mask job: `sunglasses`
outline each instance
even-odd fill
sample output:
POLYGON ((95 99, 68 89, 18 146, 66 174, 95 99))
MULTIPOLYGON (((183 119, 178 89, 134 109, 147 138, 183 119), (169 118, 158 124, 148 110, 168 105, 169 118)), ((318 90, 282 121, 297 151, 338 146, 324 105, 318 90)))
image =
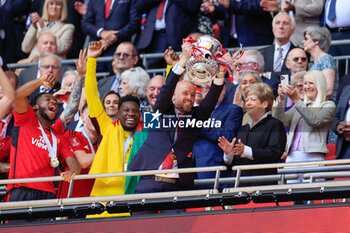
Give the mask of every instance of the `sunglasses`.
POLYGON ((307 58, 305 57, 295 57, 292 59, 294 62, 298 62, 300 59, 302 62, 306 62, 307 60, 307 58))

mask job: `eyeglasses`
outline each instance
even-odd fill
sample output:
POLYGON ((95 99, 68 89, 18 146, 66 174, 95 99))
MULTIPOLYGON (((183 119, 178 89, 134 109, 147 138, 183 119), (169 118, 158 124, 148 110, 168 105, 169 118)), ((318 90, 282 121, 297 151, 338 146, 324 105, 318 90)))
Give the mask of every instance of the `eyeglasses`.
POLYGON ((235 68, 241 68, 242 66, 249 65, 254 63, 256 62, 248 62, 246 63, 237 63, 235 64, 235 68))
POLYGON ((121 58, 128 59, 130 57, 132 57, 136 55, 132 55, 127 53, 116 53, 112 56, 115 58, 118 58, 123 57, 121 58))
POLYGON ((49 70, 51 67, 53 70, 57 70, 61 68, 60 66, 45 65, 41 65, 41 69, 42 68, 46 70, 49 70))
POLYGON ((300 59, 302 62, 306 62, 307 60, 307 58, 305 57, 295 57, 292 59, 294 62, 298 62, 300 59))

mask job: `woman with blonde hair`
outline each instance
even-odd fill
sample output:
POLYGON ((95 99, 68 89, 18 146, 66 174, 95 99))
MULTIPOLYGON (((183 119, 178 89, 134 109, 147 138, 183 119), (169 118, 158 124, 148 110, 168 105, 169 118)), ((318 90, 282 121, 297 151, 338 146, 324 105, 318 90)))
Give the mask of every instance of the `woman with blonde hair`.
POLYGON ((280 100, 284 100, 286 94, 293 102, 294 106, 286 112, 284 112, 284 108, 283 101, 279 102, 278 106, 275 111, 275 116, 283 122, 285 126, 290 126, 290 131, 287 140, 287 157, 286 162, 294 162, 317 161, 324 160, 325 156, 328 152, 327 145, 327 135, 335 115, 336 107, 334 103, 326 100, 327 92, 327 82, 322 72, 315 70, 306 73, 303 80, 304 96, 303 102, 293 86, 288 85, 283 88, 280 86, 278 91, 280 100))
POLYGON ((29 57, 36 55, 39 55, 35 45, 40 34, 45 32, 49 32, 56 37, 57 49, 57 54, 63 58, 65 58, 71 46, 73 41, 74 25, 65 23, 68 15, 67 6, 66 0, 45 0, 43 7, 43 13, 41 18, 37 12, 31 13, 31 24, 23 40, 22 45, 22 51, 26 53, 30 53, 29 57))

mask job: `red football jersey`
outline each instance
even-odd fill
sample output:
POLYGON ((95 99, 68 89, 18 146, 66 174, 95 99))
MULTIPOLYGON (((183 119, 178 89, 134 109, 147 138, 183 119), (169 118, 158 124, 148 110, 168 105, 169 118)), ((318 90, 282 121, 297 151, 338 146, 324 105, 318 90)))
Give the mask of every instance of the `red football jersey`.
MULTIPOLYGON (((69 142, 73 150, 74 151, 78 150, 82 150, 86 152, 87 153, 94 153, 91 149, 88 141, 82 133, 74 131, 67 131, 64 136, 65 136, 65 140, 69 142)), ((72 193, 71 197, 83 197, 90 196, 90 194, 94 184, 94 179, 90 179, 88 180, 78 180, 74 181, 74 184, 72 193)), ((60 189, 58 193, 58 197, 61 198, 66 198, 68 193, 69 183, 67 182, 61 182, 60 187, 60 189)), ((90 169, 91 168, 87 168, 85 169, 81 169, 80 175, 81 174, 88 174, 90 169)), ((97 146, 93 145, 95 152, 97 151, 97 146)))
MULTIPOLYGON (((55 168, 51 167, 49 155, 46 144, 44 140, 40 129, 38 120, 32 107, 29 107, 29 109, 26 113, 20 114, 14 112, 15 121, 14 126, 14 130, 12 136, 12 140, 10 160, 11 169, 9 175, 9 179, 45 177, 55 176, 55 168)), ((63 125, 60 117, 52 127, 52 131, 56 137, 57 143, 57 157, 62 165, 68 156, 74 156, 74 154, 71 150, 68 142, 64 141, 62 133, 63 125)), ((56 193, 53 182, 37 182, 35 183, 28 183, 8 185, 8 189, 23 186, 30 188, 53 193, 56 193)), ((51 132, 44 128, 44 130, 52 145, 52 139, 51 132)))

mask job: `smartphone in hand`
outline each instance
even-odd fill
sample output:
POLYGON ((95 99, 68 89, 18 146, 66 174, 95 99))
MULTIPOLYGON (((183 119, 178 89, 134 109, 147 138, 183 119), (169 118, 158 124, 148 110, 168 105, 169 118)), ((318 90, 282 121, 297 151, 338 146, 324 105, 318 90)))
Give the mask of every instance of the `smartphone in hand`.
POLYGON ((287 85, 289 85, 289 75, 287 74, 282 75, 280 76, 280 80, 282 88, 283 88, 287 85))

